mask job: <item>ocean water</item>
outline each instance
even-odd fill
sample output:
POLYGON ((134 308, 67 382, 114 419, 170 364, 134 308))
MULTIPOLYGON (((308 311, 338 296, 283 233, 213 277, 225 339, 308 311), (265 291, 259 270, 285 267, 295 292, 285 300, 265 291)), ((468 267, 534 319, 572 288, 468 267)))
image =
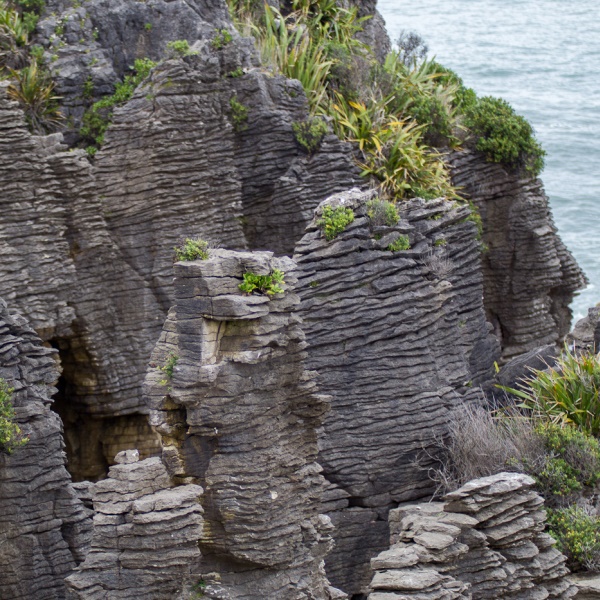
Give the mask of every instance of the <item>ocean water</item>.
POLYGON ((430 56, 435 56, 439 62, 456 71, 480 96, 491 95, 502 97, 530 121, 547 154, 545 170, 541 173, 560 235, 587 275, 591 285, 576 297, 572 305, 575 319, 585 316, 588 308, 600 302, 600 70, 600 4, 595 0, 409 0, 379 0, 378 7, 385 19, 391 39, 395 41, 402 30, 417 32, 428 44, 430 56))

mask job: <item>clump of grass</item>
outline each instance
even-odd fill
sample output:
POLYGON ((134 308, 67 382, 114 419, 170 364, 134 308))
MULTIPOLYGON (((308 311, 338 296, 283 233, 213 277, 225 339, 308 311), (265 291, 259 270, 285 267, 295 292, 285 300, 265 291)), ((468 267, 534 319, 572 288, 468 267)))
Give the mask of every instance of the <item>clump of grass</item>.
POLYGON ((233 126, 235 131, 238 132, 244 131, 247 127, 248 115, 248 108, 244 105, 238 101, 237 96, 233 96, 230 100, 231 118, 233 126))
POLYGON ((164 365, 159 367, 159 370, 165 374, 165 378, 159 381, 160 385, 167 386, 172 380, 174 374, 174 370, 180 357, 173 353, 170 353, 166 360, 164 365))
POLYGON ((179 246, 174 247, 175 257, 177 261, 207 260, 209 257, 209 243, 206 241, 199 238, 186 238, 183 243, 179 246))
POLYGON ((175 40, 167 43, 167 49, 172 56, 184 57, 196 55, 199 53, 190 49, 188 40, 175 40))
POLYGON ((325 237, 328 241, 332 240, 345 230, 347 226, 353 222, 355 217, 353 210, 351 208, 342 206, 332 207, 330 204, 323 207, 321 216, 316 223, 322 230, 325 237))
POLYGON ((8 384, 5 380, 0 378, 0 451, 10 454, 17 448, 26 444, 29 440, 23 433, 20 428, 15 422, 15 413, 12 401, 12 394, 14 390, 8 384))
POLYGON ((275 268, 269 275, 260 275, 250 272, 244 273, 243 277, 244 281, 237 287, 244 293, 249 295, 255 293, 271 296, 276 294, 283 293, 284 289, 280 286, 285 283, 284 278, 284 272, 275 268))
POLYGON ((308 154, 312 154, 318 150, 324 137, 328 131, 327 125, 321 118, 311 118, 300 122, 294 122, 292 126, 297 142, 305 149, 308 154))
POLYGON ((410 249, 410 243, 409 239, 407 235, 400 235, 395 241, 388 245, 387 250, 393 252, 405 251, 410 249))
POLYGON ((373 226, 394 226, 399 222, 400 218, 395 204, 385 200, 377 199, 372 199, 367 204, 367 214, 373 226))
POLYGON ((231 42, 233 38, 230 32, 226 29, 221 29, 217 31, 215 36, 211 42, 211 45, 213 48, 218 50, 221 49, 231 42))

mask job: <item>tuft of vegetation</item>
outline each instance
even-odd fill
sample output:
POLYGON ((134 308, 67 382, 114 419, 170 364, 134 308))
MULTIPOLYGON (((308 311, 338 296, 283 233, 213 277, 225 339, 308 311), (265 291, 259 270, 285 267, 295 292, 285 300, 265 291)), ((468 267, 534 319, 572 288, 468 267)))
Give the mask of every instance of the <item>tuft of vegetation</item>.
POLYGON ((231 116, 232 123, 235 131, 238 132, 244 131, 247 127, 248 115, 248 108, 238 101, 237 96, 233 96, 230 100, 231 116))
POLYGON ((292 126, 297 142, 305 149, 308 154, 312 154, 318 150, 324 137, 328 131, 327 125, 322 119, 313 117, 301 122, 294 122, 292 126))
POLYGON ((322 214, 320 218, 317 222, 317 226, 321 228, 326 239, 330 241, 346 229, 354 220, 355 216, 353 210, 348 207, 338 206, 334 208, 330 205, 325 205, 322 210, 322 214))
POLYGON ((12 394, 14 390, 9 386, 5 380, 0 378, 0 451, 10 454, 17 448, 27 443, 30 440, 24 436, 20 428, 15 422, 15 414, 12 402, 12 394))
POLYGON ((211 45, 213 48, 218 50, 223 48, 231 42, 233 38, 230 32, 226 29, 217 30, 216 34, 212 41, 211 40, 211 45))
POLYGON ((374 199, 367 202, 367 214, 373 226, 386 226, 391 227, 395 225, 399 222, 400 218, 395 204, 384 200, 374 199))
POLYGON ((111 123, 115 107, 125 104, 132 97, 136 89, 143 80, 147 78, 151 70, 157 63, 146 58, 135 60, 132 74, 126 75, 123 81, 116 84, 114 93, 110 96, 105 97, 92 105, 90 109, 86 111, 83 117, 80 133, 83 139, 88 145, 87 152, 91 155, 95 154, 96 150, 103 145, 105 133, 111 123))
POLYGON ((409 239, 407 235, 400 235, 395 241, 388 245, 387 250, 393 252, 405 251, 410 249, 410 243, 409 239))
POLYGON ((600 516, 581 506, 574 505, 569 507, 548 511, 549 534, 557 541, 557 547, 567 558, 567 566, 574 571, 588 570, 594 572, 600 572, 600 516))
POLYGON ((275 268, 269 275, 260 275, 250 272, 244 273, 243 277, 244 281, 238 286, 241 291, 248 295, 255 293, 270 296, 285 292, 281 285, 285 283, 284 278, 284 272, 275 268))
POLYGON ((412 66, 420 62, 425 60, 429 49, 422 37, 415 32, 401 30, 395 42, 398 49, 398 54, 400 59, 406 67, 410 68, 412 66))
POLYGON ((7 69, 14 80, 7 90, 8 95, 20 104, 24 112, 28 124, 34 133, 43 134, 56 128, 64 120, 58 106, 59 97, 54 94, 54 84, 47 73, 41 68, 35 59, 29 65, 19 70, 7 69))
POLYGON ((172 57, 173 56, 184 57, 196 55, 199 53, 190 49, 188 40, 173 40, 175 41, 168 42, 166 47, 172 57))
POLYGON ((525 389, 500 388, 521 400, 520 408, 527 410, 535 417, 560 425, 568 424, 589 435, 600 436, 600 363, 598 357, 592 352, 576 352, 565 348, 555 366, 546 370, 532 370, 532 375, 524 380, 525 389))
POLYGON ((502 99, 490 97, 482 97, 474 106, 470 107, 466 115, 466 124, 478 138, 475 148, 484 153, 489 161, 501 163, 513 168, 523 168, 537 177, 544 167, 544 160, 545 152, 535 138, 531 126, 524 117, 517 115, 512 107, 502 99))
POLYGON ((160 385, 167 386, 172 380, 175 368, 179 359, 179 358, 175 353, 170 353, 166 360, 164 365, 159 367, 159 370, 165 374, 165 378, 159 381, 160 385))
POLYGON ((242 67, 237 67, 236 69, 230 72, 229 72, 228 76, 232 78, 235 78, 240 77, 244 75, 244 72, 242 67))
POLYGON ((209 256, 209 243, 206 241, 199 238, 191 239, 193 238, 186 238, 183 243, 179 246, 174 247, 175 258, 178 261, 208 260, 209 256))

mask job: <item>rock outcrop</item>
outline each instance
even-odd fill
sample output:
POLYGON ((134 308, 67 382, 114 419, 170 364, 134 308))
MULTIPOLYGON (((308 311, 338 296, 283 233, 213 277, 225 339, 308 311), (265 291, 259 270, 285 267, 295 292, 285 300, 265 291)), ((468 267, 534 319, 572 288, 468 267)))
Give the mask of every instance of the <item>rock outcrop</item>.
POLYGON ((323 558, 330 548, 331 520, 319 513, 325 482, 317 462, 317 430, 328 407, 327 399, 315 393, 314 375, 304 369, 306 343, 296 311, 299 300, 295 292, 294 262, 287 258, 274 258, 270 252, 248 253, 212 249, 208 260, 175 263, 175 302, 152 357, 154 366, 147 375, 146 390, 153 425, 163 438, 163 460, 176 481, 193 481, 205 488, 201 501, 204 511, 203 535, 199 542, 205 571, 219 573, 220 582, 213 581, 204 592, 206 597, 246 599, 328 599, 331 593, 324 573, 323 558), (285 292, 274 295, 245 295, 238 289, 246 271, 267 276, 275 270, 285 271, 285 292))
POLYGON ((117 464, 111 467, 107 478, 91 486, 90 492, 94 508, 94 526, 90 549, 84 561, 66 581, 72 597, 83 600, 164 600, 168 598, 190 598, 195 590, 200 591, 204 582, 200 574, 200 554, 198 542, 202 532, 202 509, 199 503, 203 488, 193 484, 182 485, 174 487, 161 460, 157 457, 138 462, 139 452, 130 450, 116 456, 117 464))
POLYGON ((358 593, 370 580, 368 559, 387 545, 387 512, 400 502, 432 495, 433 483, 413 464, 419 458, 425 470, 432 460, 425 450, 433 447, 435 438, 442 435, 451 409, 478 396, 477 385, 490 377, 500 352, 483 311, 479 244, 468 207, 449 202, 412 200, 398 206, 401 220, 393 227, 378 225, 369 218, 369 201, 378 199, 373 193, 356 190, 326 199, 295 251, 303 324, 309 346, 308 367, 318 372, 321 392, 331 395, 331 412, 326 416, 319 442, 319 460, 330 483, 325 508, 336 526, 336 547, 327 560, 328 575, 334 584, 351 593, 358 593), (332 241, 327 241, 317 223, 324 206, 343 207, 353 209, 356 220, 332 241), (401 236, 407 236, 411 248, 393 253, 388 247, 401 236))
POLYGON ((539 179, 524 178, 498 164, 487 162, 482 154, 466 150, 450 155, 453 183, 461 188, 461 193, 472 200, 481 215, 483 241, 486 248, 482 264, 486 313, 503 348, 503 358, 507 359, 544 345, 560 343, 570 330, 571 316, 569 305, 575 292, 585 285, 586 279, 578 265, 557 235, 542 183, 539 179))
POLYGON ((565 566, 565 557, 553 547, 555 542, 544 530, 545 516, 542 499, 532 488, 534 481, 526 475, 510 473, 496 475, 471 481, 458 490, 444 496, 445 503, 438 502, 403 506, 389 513, 391 548, 370 561, 375 572, 368 600, 430 600, 443 598, 449 600, 567 599, 575 596, 578 589, 565 578, 569 571, 565 566))
POLYGON ((60 419, 50 408, 58 374, 53 350, 43 346, 41 341, 23 317, 12 311, 0 299, 0 378, 6 381, 14 390, 12 398, 18 424, 30 441, 9 455, 0 451, 0 551, 2 558, 2 573, 0 577, 0 598, 15 600, 60 600, 66 598, 64 578, 84 557, 88 546, 91 529, 90 511, 84 507, 71 483, 65 464, 60 419))

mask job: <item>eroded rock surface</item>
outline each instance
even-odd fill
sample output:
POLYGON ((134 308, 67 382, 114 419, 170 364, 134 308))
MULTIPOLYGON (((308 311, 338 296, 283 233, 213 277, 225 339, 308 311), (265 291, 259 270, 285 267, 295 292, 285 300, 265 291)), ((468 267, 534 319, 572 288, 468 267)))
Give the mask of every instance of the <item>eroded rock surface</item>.
POLYGON ((391 547, 371 561, 374 575, 368 600, 430 600, 443 598, 449 600, 567 599, 575 596, 577 588, 564 578, 569 572, 565 565, 565 557, 553 547, 555 542, 544 530, 546 516, 543 507, 543 500, 532 488, 534 481, 525 474, 503 473, 473 481, 444 497, 445 503, 438 502, 403 506, 389 513, 391 547))
POLYGON ((50 409, 58 373, 54 351, 45 347, 23 317, 12 311, 0 299, 0 376, 14 389, 13 398, 17 423, 29 439, 25 446, 17 448, 10 456, 0 451, 0 554, 2 561, 0 580, 0 598, 15 600, 59 600, 67 597, 63 580, 84 557, 88 546, 91 529, 90 511, 85 508, 72 485, 65 465, 60 418, 50 409))
POLYGON ((175 302, 152 357, 154 368, 150 370, 145 383, 152 424, 163 438, 163 458, 176 481, 192 480, 203 486, 204 527, 200 543, 205 571, 220 573, 220 582, 205 577, 211 584, 203 593, 212 598, 261 599, 330 598, 329 586, 323 570, 323 558, 330 548, 330 519, 318 513, 325 482, 317 461, 317 430, 328 407, 327 399, 315 393, 314 375, 304 369, 306 343, 296 311, 299 300, 294 291, 296 279, 292 272, 295 263, 286 258, 274 258, 271 252, 251 253, 211 250, 209 260, 175 263, 175 302), (264 295, 245 295, 238 289, 245 272, 267 275, 277 269, 285 272, 285 292, 271 297, 264 295))
POLYGON ((542 183, 539 179, 522 178, 498 164, 487 162, 482 154, 465 150, 451 155, 452 175, 454 183, 462 188, 461 193, 472 200, 480 212, 483 226, 483 241, 487 249, 482 260, 486 313, 502 346, 505 360, 543 345, 560 343, 569 331, 572 316, 569 306, 575 292, 586 284, 585 276, 557 234, 542 183))
POLYGON ((372 224, 368 202, 377 199, 373 193, 356 190, 328 198, 317 211, 317 216, 296 248, 301 309, 309 349, 308 367, 318 371, 320 391, 332 396, 332 409, 326 417, 319 441, 319 460, 330 483, 325 506, 336 527, 336 547, 326 562, 331 582, 351 593, 358 593, 370 580, 368 559, 387 545, 387 511, 401 502, 432 494, 432 482, 413 464, 419 456, 425 469, 432 459, 424 450, 433 447, 436 436, 443 435, 450 410, 477 395, 474 386, 489 378, 499 350, 483 312, 479 245, 468 208, 442 200, 430 201, 414 200, 398 205, 401 220, 393 227, 372 224), (317 223, 325 205, 352 208, 356 220, 332 241, 327 241, 317 223), (408 250, 393 252, 387 249, 402 234, 411 242, 408 250))

